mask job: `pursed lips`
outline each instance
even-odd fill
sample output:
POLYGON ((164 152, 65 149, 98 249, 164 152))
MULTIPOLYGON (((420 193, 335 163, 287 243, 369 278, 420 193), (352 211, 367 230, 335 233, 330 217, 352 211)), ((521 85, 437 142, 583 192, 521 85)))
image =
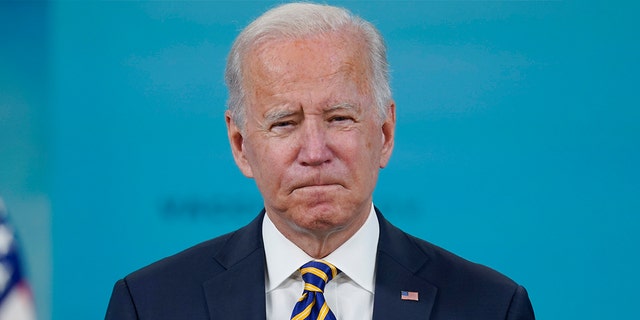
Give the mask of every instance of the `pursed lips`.
POLYGON ((338 187, 342 187, 342 184, 335 182, 326 183, 322 182, 324 183, 305 183, 297 185, 296 185, 292 188, 290 193, 292 193, 298 190, 312 190, 316 189, 319 190, 333 188, 338 187))

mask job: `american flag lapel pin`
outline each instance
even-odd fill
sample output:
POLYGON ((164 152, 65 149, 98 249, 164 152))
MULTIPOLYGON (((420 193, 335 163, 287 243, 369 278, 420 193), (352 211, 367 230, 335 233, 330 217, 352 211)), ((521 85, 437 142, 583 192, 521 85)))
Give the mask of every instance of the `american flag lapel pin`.
POLYGON ((408 291, 401 291, 401 300, 416 301, 420 300, 419 299, 418 292, 408 291))

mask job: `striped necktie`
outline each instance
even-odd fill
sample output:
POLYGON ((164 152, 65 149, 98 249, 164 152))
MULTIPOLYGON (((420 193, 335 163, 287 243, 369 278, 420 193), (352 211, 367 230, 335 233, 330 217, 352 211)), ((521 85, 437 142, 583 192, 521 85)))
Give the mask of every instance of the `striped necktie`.
POLYGON ((313 260, 303 265, 300 269, 304 283, 304 290, 302 296, 296 304, 292 313, 291 320, 336 320, 335 316, 326 303, 323 292, 326 284, 340 272, 334 265, 322 260, 313 260))

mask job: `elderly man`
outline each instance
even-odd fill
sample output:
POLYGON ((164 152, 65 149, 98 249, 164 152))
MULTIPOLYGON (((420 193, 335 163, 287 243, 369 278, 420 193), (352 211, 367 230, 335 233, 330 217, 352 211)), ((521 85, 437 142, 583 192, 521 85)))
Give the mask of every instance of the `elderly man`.
POLYGON ((382 38, 373 26, 343 9, 315 4, 287 4, 269 11, 245 28, 235 41, 228 59, 226 78, 230 93, 226 122, 233 157, 243 174, 254 179, 263 197, 265 208, 253 222, 239 230, 201 244, 135 272, 116 283, 107 313, 106 319, 333 319, 350 320, 373 319, 534 319, 533 312, 525 289, 497 272, 469 262, 433 245, 410 236, 389 224, 373 206, 372 195, 380 169, 387 165, 393 149, 395 122, 395 106, 390 94, 385 48, 382 38))

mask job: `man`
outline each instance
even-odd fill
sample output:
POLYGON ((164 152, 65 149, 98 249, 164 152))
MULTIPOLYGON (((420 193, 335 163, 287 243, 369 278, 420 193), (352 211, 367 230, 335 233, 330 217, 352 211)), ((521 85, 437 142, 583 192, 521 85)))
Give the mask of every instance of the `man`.
POLYGON ((226 122, 233 156, 243 174, 254 179, 263 197, 265 209, 256 219, 244 228, 201 244, 135 272, 116 283, 107 313, 106 319, 533 319, 533 312, 525 289, 497 272, 469 262, 426 242, 410 236, 389 224, 373 206, 372 195, 380 169, 387 165, 393 148, 395 125, 395 106, 390 93, 385 49, 382 38, 372 25, 339 8, 310 4, 287 4, 269 11, 245 28, 235 41, 228 60, 226 78, 230 93, 226 122))

